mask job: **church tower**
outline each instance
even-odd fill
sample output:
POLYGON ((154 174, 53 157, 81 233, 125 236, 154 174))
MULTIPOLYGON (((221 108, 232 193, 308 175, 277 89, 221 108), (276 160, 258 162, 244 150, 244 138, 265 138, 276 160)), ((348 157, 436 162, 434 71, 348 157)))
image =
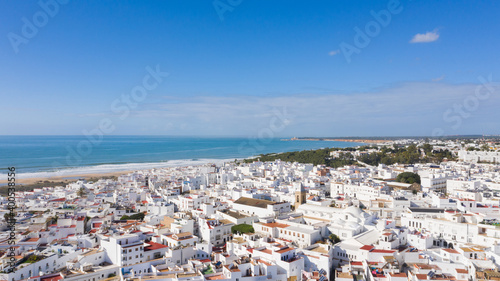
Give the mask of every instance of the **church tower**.
POLYGON ((297 186, 296 192, 295 193, 295 209, 297 209, 299 205, 304 204, 306 201, 306 192, 301 182, 297 184, 300 185, 300 190, 297 186), (299 189, 298 191, 297 189, 299 189))

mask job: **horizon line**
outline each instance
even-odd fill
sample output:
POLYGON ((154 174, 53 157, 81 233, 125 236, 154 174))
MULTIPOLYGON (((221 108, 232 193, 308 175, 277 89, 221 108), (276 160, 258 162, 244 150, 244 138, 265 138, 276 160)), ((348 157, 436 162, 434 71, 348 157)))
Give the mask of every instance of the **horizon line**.
MULTIPOLYGON (((500 134, 459 134, 455 135, 432 136, 426 135, 386 135, 354 136, 356 135, 344 136, 280 136, 269 138, 262 138, 265 139, 286 139, 297 138, 302 139, 306 138, 323 139, 359 138, 431 138, 435 139, 449 137, 500 137, 500 134)), ((181 137, 204 138, 246 138, 250 136, 246 135, 173 135, 159 134, 155 135, 149 134, 109 134, 102 137, 181 137)), ((0 134, 0 137, 86 137, 82 134, 0 134)))

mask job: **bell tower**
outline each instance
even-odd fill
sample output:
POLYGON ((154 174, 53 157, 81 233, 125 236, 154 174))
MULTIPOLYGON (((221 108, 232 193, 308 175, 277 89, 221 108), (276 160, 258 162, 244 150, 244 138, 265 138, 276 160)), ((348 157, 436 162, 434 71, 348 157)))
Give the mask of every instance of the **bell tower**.
POLYGON ((297 209, 299 205, 304 204, 306 201, 306 192, 302 184, 303 183, 299 183, 300 187, 300 189, 295 192, 295 209, 297 209))

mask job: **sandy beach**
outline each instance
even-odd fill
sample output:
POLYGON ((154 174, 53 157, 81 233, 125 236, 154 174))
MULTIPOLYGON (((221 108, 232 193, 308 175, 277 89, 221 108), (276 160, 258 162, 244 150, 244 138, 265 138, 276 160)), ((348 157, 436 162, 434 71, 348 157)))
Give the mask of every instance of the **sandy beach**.
MULTIPOLYGON (((83 179, 98 178, 114 176, 118 176, 129 173, 134 171, 120 171, 118 172, 100 173, 86 174, 64 175, 65 176, 50 177, 42 178, 44 177, 34 178, 19 178, 19 176, 16 177, 16 185, 27 185, 34 184, 40 182, 46 181, 57 182, 71 182, 83 178, 83 179)), ((7 180, 0 180, 0 185, 7 183, 7 180)))

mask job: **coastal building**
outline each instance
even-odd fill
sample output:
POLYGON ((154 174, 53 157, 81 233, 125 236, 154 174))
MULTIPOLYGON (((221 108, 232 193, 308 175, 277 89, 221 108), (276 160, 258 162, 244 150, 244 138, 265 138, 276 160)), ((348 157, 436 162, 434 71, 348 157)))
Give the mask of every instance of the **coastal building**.
MULTIPOLYGON (((22 206, 16 214, 15 244, 11 247, 6 223, 1 224, 0 243, 0 280, 157 280, 182 281, 229 280, 233 281, 274 280, 416 280, 495 280, 500 252, 500 168, 496 165, 464 158, 460 161, 444 161, 440 164, 430 163, 417 163, 413 165, 377 165, 330 167, 281 161, 173 167, 133 172, 116 178, 91 182, 79 181, 64 187, 46 187, 29 191, 19 191, 15 197, 22 206), (393 177, 402 172, 414 172, 421 176, 421 186, 394 182, 393 177), (80 190, 84 190, 87 196, 76 196, 80 190), (16 261, 13 266, 7 262, 11 257, 16 261), (17 268, 14 273, 6 272, 13 267, 17 268)), ((437 149, 458 151, 461 146, 454 142, 436 140, 433 144, 437 149)), ((401 140, 397 145, 422 147, 423 140, 401 140)), ((355 157, 380 150, 372 146, 370 152, 352 151, 355 157)), ((1 206, 8 204, 8 197, 0 197, 1 206)))
POLYGON ((277 202, 266 200, 250 198, 242 197, 233 202, 233 209, 237 210, 250 215, 254 215, 260 217, 272 217, 287 213, 291 210, 289 202, 277 202))

